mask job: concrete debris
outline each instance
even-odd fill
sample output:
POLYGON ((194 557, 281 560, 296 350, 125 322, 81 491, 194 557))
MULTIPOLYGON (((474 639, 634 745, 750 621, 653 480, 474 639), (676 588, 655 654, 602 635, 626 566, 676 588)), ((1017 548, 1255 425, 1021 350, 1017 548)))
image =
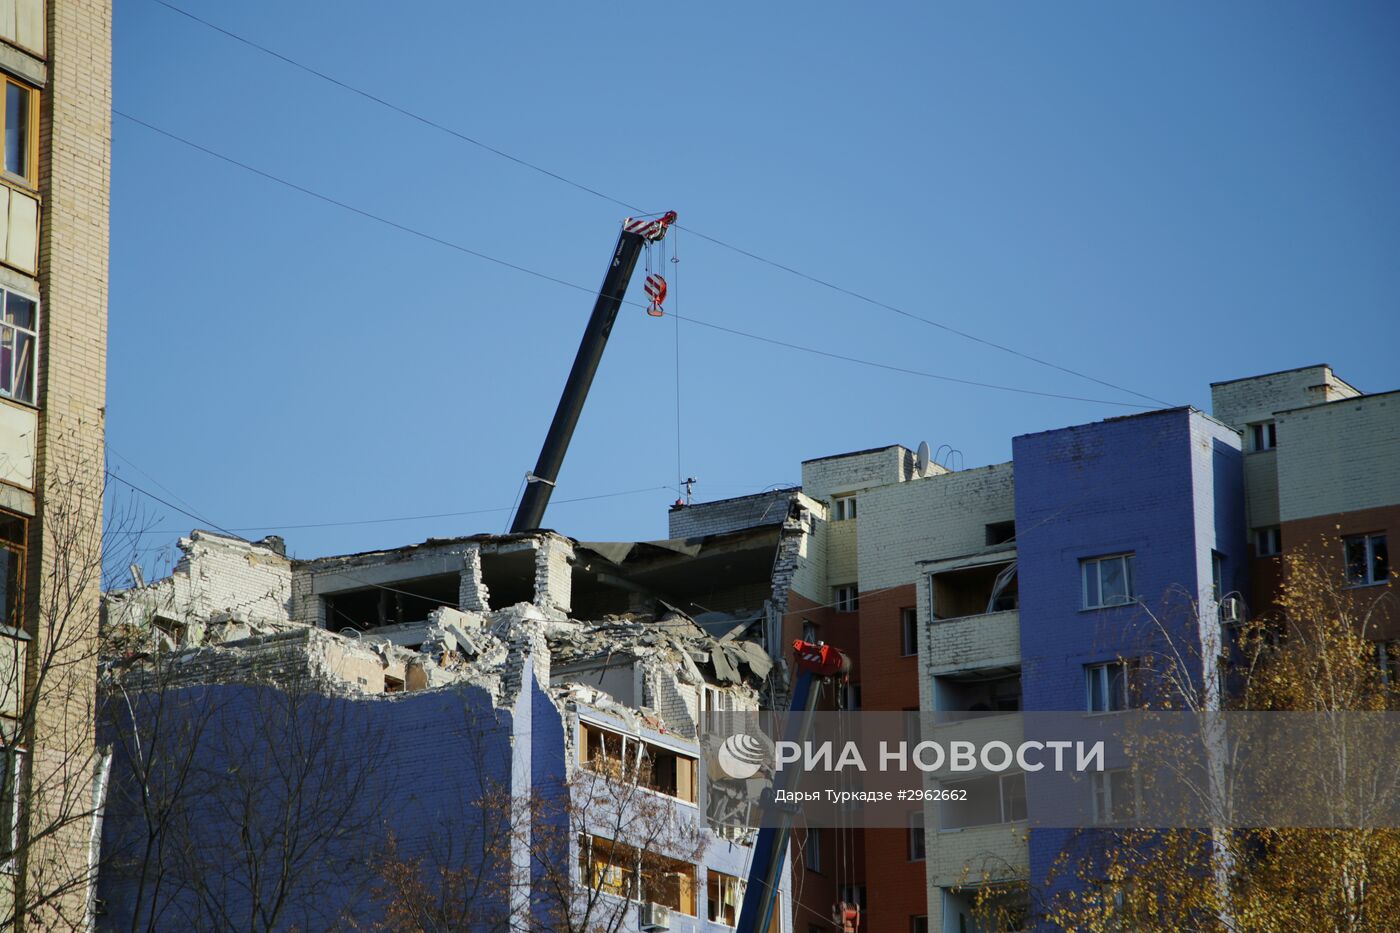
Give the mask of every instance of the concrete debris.
MULTIPOLYGON (((723 709, 754 709, 776 666, 761 639, 771 611, 768 606, 703 612, 703 626, 679 607, 684 602, 654 596, 662 588, 715 601, 715 580, 686 580, 686 561, 706 559, 707 540, 585 546, 551 532, 429 541, 409 548, 311 561, 289 560, 279 538, 254 543, 198 530, 179 542, 184 556, 169 578, 106 595, 104 623, 115 651, 106 661, 106 673, 133 682, 159 675, 183 683, 249 682, 312 683, 318 691, 392 699, 397 694, 467 684, 486 690, 497 709, 513 705, 527 664, 561 708, 583 704, 641 728, 694 736, 710 690, 728 693, 723 709), (567 608, 584 604, 605 609, 594 619, 577 618, 567 608)), ((753 567, 770 566, 776 538, 766 529, 762 538, 730 534, 718 545, 728 560, 750 559, 753 567)))

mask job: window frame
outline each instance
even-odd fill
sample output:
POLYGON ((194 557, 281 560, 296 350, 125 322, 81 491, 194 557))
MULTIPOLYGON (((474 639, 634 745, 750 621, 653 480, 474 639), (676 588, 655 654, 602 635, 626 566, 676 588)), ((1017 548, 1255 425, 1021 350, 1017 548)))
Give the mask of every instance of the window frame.
POLYGON ((918 655, 918 618, 917 607, 903 607, 900 611, 901 633, 901 657, 914 657, 918 655))
POLYGON ((22 800, 21 787, 25 772, 23 763, 27 750, 23 745, 0 743, 0 767, 6 772, 6 776, 0 779, 0 787, 5 791, 0 796, 0 816, 0 871, 13 871, 18 840, 18 833, 22 800), (8 794, 8 814, 4 814, 4 798, 8 794))
POLYGON ((1101 770, 1089 774, 1089 787, 1093 822, 1097 825, 1129 822, 1137 819, 1141 811, 1141 783, 1131 769, 1124 768, 1101 770), (1115 798, 1114 783, 1115 779, 1122 779, 1124 787, 1120 789, 1130 792, 1131 800, 1126 813, 1121 815, 1117 812, 1118 802, 1115 798), (1101 800, 1105 801, 1106 811, 1101 805, 1101 800))
POLYGON ((922 809, 909 814, 907 833, 908 861, 913 862, 927 861, 927 839, 925 815, 922 809))
POLYGON ((1120 659, 1084 665, 1085 705, 1086 713, 1094 715, 1112 714, 1134 709, 1140 700, 1140 687, 1138 680, 1140 665, 1137 659, 1120 659), (1115 668, 1121 669, 1121 700, 1123 705, 1119 707, 1112 706, 1115 693, 1113 672, 1115 668), (1107 704, 1103 709, 1094 708, 1094 694, 1095 680, 1107 704))
POLYGON ((853 494, 833 496, 832 507, 832 521, 837 522, 857 520, 858 516, 857 496, 853 494))
POLYGON ((1344 536, 1342 541, 1343 570, 1347 587, 1357 587, 1383 585, 1389 582, 1391 570, 1388 552, 1388 539, 1385 531, 1344 536), (1352 575, 1351 547, 1357 543, 1361 544, 1364 552, 1363 557, 1364 572, 1359 578, 1352 575), (1383 574, 1379 579, 1375 575, 1375 544, 1378 540, 1385 549, 1385 568, 1383 574))
POLYGON ((1282 549, 1281 526, 1277 525, 1265 526, 1254 529, 1255 557, 1273 557, 1281 555, 1282 549))
POLYGON ((0 284, 0 347, 3 347, 3 336, 7 330, 14 334, 14 349, 10 362, 10 381, 12 388, 9 392, 0 387, 0 397, 16 404, 38 408, 38 373, 40 369, 42 350, 40 335, 42 328, 42 304, 39 297, 28 294, 25 289, 0 284), (29 399, 22 398, 12 389, 16 385, 15 370, 18 360, 19 334, 30 336, 34 351, 29 370, 29 399), (33 303, 34 317, 32 329, 7 322, 4 318, 4 310, 11 294, 33 303))
POLYGON ((17 174, 8 170, 8 157, 3 136, 0 134, 0 178, 12 183, 18 183, 36 192, 39 186, 38 175, 41 97, 39 89, 9 74, 4 74, 4 87, 0 99, 0 128, 7 126, 8 112, 9 86, 14 85, 26 93, 28 98, 25 133, 25 173, 17 174))
POLYGON ((1248 424, 1250 445, 1249 452, 1260 452, 1277 449, 1277 422, 1271 419, 1265 421, 1255 422, 1248 424))
POLYGON ((1079 561, 1081 573, 1081 611, 1087 611, 1125 606, 1135 602, 1135 551, 1126 551, 1088 558, 1083 558, 1079 561), (1102 566, 1115 561, 1121 562, 1125 595, 1110 602, 1103 602, 1103 581, 1102 566), (1095 601, 1091 601, 1089 584, 1092 567, 1094 578, 1095 601))
POLYGON ((832 608, 839 613, 853 613, 859 611, 859 592, 858 585, 854 583, 833 587, 832 608))
POLYGON ((956 802, 944 801, 940 804, 939 817, 939 833, 957 832, 974 827, 1004 825, 1026 821, 1028 817, 1028 802, 1024 771, 1009 771, 1000 773, 984 774, 975 778, 953 782, 939 782, 942 789, 954 789, 978 783, 994 781, 998 794, 998 820, 991 822, 968 823, 956 826, 946 826, 943 816, 950 806, 956 806, 956 802), (1020 792, 1019 797, 1022 812, 1019 817, 1007 818, 1013 811, 1011 805, 1018 797, 1014 794, 1008 794, 1006 783, 1020 779, 1020 792))

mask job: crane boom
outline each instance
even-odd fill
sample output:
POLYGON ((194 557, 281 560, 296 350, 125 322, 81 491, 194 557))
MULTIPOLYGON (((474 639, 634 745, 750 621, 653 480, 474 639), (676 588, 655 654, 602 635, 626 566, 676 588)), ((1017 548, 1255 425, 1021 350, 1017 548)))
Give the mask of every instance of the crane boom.
MULTIPOLYGON (((764 798, 778 816, 777 825, 765 825, 760 831, 753 850, 750 870, 735 933, 760 933, 769 929, 777 898, 782 870, 789 846, 794 810, 793 805, 775 803, 777 791, 796 790, 796 773, 784 772, 764 798)), ((800 673, 794 684, 789 712, 802 714, 799 718, 789 720, 786 741, 804 743, 810 734, 818 691, 812 689, 818 679, 849 675, 851 664, 849 656, 829 645, 798 640, 793 643, 796 666, 800 673)))
POLYGON ((510 530, 516 533, 540 528, 565 455, 640 254, 647 244, 662 240, 678 215, 672 210, 657 220, 624 220, 607 272, 535 467, 527 477, 527 484, 510 530))

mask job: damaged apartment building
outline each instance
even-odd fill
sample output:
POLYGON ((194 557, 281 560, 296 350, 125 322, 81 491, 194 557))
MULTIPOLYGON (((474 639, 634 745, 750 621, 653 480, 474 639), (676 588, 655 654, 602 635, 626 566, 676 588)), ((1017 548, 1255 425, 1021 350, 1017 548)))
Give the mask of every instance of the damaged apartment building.
MULTIPOLYGON (((795 493, 760 523, 666 542, 586 543, 548 531, 442 539, 390 550, 309 560, 289 559, 277 537, 252 542, 199 530, 179 542, 184 556, 168 578, 107 595, 104 625, 118 650, 105 663, 108 738, 115 750, 105 822, 99 927, 129 927, 134 920, 158 930, 228 924, 260 929, 370 927, 402 898, 437 902, 465 929, 717 930, 735 925, 753 838, 716 817, 737 805, 704 786, 700 723, 707 715, 772 707, 786 696, 787 674, 780 641, 788 589, 813 522, 795 493), (622 794, 638 786, 645 816, 620 817, 622 794), (581 776, 621 788, 600 807, 597 788, 580 791, 581 776), (573 875, 566 899, 549 875, 561 865, 573 875), (419 887, 403 888, 397 864, 412 865, 419 887), (289 842, 284 822, 295 813, 301 836, 289 842)), ((790 931, 791 889, 785 873, 772 931, 790 931)))

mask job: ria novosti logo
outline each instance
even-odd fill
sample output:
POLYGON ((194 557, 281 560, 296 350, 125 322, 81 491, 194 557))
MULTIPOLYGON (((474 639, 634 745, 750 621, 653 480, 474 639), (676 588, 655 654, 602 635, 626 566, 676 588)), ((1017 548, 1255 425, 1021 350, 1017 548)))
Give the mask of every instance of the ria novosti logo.
POLYGON ((772 761, 772 747, 762 739, 748 733, 736 733, 723 741, 716 755, 716 761, 720 769, 727 777, 737 780, 747 780, 755 776, 766 766, 771 767, 772 761))

